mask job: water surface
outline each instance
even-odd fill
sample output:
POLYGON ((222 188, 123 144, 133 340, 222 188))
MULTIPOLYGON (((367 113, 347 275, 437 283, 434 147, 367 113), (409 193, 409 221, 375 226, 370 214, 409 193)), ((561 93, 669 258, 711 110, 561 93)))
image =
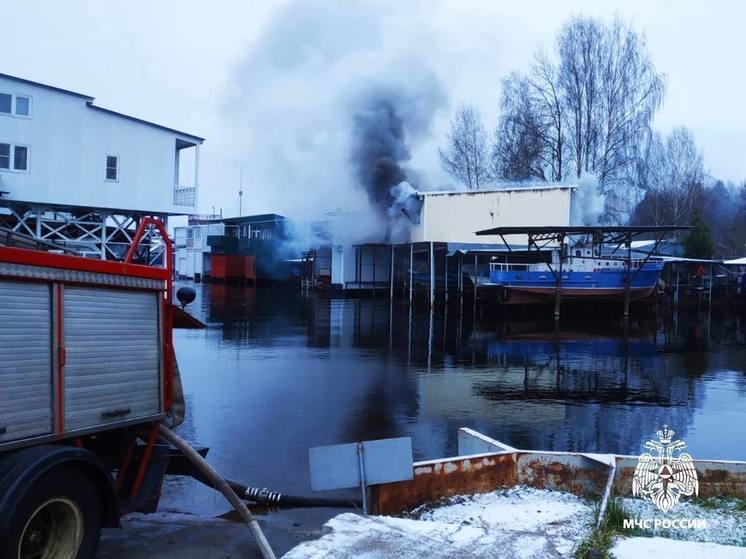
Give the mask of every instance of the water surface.
MULTIPOLYGON (((634 317, 626 328, 604 315, 563 321, 557 328, 553 321, 502 322, 490 314, 478 318, 469 305, 413 312, 407 305, 385 299, 331 300, 320 297, 303 298, 296 292, 216 286, 198 286, 198 299, 189 309, 209 324, 207 331, 176 331, 175 342, 187 403, 187 420, 179 431, 193 441, 211 448, 209 459, 225 476, 254 486, 265 486, 293 494, 311 495, 306 451, 313 446, 397 436, 411 436, 416 460, 456 455, 456 429, 468 426, 518 448, 639 454, 642 445, 664 422, 673 428, 695 458, 746 460, 746 324, 740 316, 699 313, 664 320, 653 316, 634 317)), ((167 484, 163 504, 177 509, 218 513, 227 508, 221 498, 188 479, 167 484)))

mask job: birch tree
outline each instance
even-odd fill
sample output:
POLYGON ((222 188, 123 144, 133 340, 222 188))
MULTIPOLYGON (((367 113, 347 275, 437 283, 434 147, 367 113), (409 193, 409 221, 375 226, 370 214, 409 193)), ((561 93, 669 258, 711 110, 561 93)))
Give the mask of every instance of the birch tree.
POLYGON ((654 134, 645 164, 647 168, 643 173, 645 181, 642 185, 646 191, 645 196, 635 212, 634 221, 642 224, 665 225, 688 225, 695 210, 702 210, 705 200, 705 175, 702 155, 698 150, 692 133, 686 127, 679 127, 671 132, 665 141, 658 134, 654 134))
POLYGON ((665 91, 664 77, 655 70, 647 49, 644 37, 618 20, 607 26, 597 19, 576 17, 563 27, 558 38, 559 63, 558 77, 564 103, 568 132, 568 145, 575 175, 579 177, 583 171, 593 171, 598 178, 600 186, 607 199, 607 213, 612 220, 622 220, 632 186, 628 182, 630 168, 635 165, 638 145, 644 141, 655 113, 661 106, 665 91))
POLYGON ((446 148, 438 150, 444 170, 469 189, 478 189, 490 180, 489 150, 487 134, 478 110, 472 106, 462 105, 457 111, 451 123, 451 130, 447 137, 446 148))
POLYGON ((527 75, 513 74, 503 82, 502 111, 495 138, 494 166, 502 177, 555 181, 580 177, 585 171, 598 176, 599 186, 607 201, 607 221, 622 221, 637 198, 637 191, 630 179, 636 175, 641 148, 649 138, 652 118, 661 105, 665 91, 664 77, 655 70, 643 37, 631 27, 617 20, 610 24, 592 18, 576 17, 564 24, 557 36, 555 58, 539 51, 527 75))
POLYGON ((501 114, 493 143, 493 167, 495 175, 501 179, 514 181, 529 179, 554 182, 563 180, 565 157, 563 119, 563 109, 556 83, 556 69, 547 56, 538 52, 529 76, 512 73, 504 80, 501 101, 501 114))

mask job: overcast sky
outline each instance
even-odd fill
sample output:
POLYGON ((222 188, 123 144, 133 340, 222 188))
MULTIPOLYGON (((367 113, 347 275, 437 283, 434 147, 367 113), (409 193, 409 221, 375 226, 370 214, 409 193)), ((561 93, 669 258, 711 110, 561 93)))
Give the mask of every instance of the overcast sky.
MULTIPOLYGON (((236 214, 239 167, 244 166, 244 213, 308 211, 311 198, 336 198, 346 180, 342 118, 335 114, 351 84, 380 75, 395 75, 394 81, 405 83, 409 68, 428 66, 440 81, 447 101, 435 117, 428 137, 415 144, 411 164, 439 188, 447 180, 437 167, 437 146, 442 143, 453 108, 464 102, 479 106, 489 128, 493 128, 498 113, 499 81, 510 70, 525 70, 539 45, 552 50, 557 29, 574 13, 629 20, 645 34, 656 68, 667 76, 666 104, 656 117, 655 127, 664 133, 676 125, 690 126, 713 176, 735 181, 746 179, 743 22, 746 10, 739 2, 605 1, 306 2, 98 1, 35 2, 30 0, 2 0, 1 72, 85 93, 96 98, 96 104, 206 137, 201 162, 201 211, 222 207, 227 214, 236 214)), ((319 211, 350 201, 341 193, 338 198, 313 205, 319 211)))

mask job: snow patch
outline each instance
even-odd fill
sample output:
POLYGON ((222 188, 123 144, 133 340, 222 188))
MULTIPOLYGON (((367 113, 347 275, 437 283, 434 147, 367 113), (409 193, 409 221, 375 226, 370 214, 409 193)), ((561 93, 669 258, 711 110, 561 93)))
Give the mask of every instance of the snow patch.
POLYGON ((345 558, 388 559, 472 557, 498 557, 506 559, 527 559, 535 557, 571 557, 574 546, 591 532, 595 518, 591 505, 572 494, 522 487, 483 494, 453 497, 434 507, 421 507, 411 512, 408 518, 397 518, 382 516, 365 517, 350 513, 340 515, 330 520, 325 526, 329 533, 314 541, 304 542, 286 554, 284 559, 341 559, 345 558))
POLYGON ((715 559, 746 559, 746 548, 709 543, 674 540, 660 537, 633 537, 619 540, 611 550, 612 554, 616 559, 673 558, 681 559, 688 558, 715 559))
POLYGON ((465 523, 481 526, 485 528, 512 531, 545 531, 557 533, 575 529, 572 525, 583 525, 590 510, 589 504, 572 494, 524 487, 515 487, 507 490, 452 498, 438 507, 419 513, 417 509, 412 514, 422 520, 440 521, 450 523, 465 523))
MULTIPOLYGON (((707 523, 707 529, 667 529, 659 528, 650 530, 650 534, 678 540, 683 540, 716 543, 726 545, 744 545, 746 541, 746 511, 737 509, 734 502, 732 507, 728 501, 724 501, 720 507, 716 508, 703 507, 695 503, 681 500, 667 515, 658 510, 653 503, 641 499, 624 498, 621 505, 631 518, 672 519, 704 519, 707 523)), ((746 559, 746 548, 743 555, 746 559)))

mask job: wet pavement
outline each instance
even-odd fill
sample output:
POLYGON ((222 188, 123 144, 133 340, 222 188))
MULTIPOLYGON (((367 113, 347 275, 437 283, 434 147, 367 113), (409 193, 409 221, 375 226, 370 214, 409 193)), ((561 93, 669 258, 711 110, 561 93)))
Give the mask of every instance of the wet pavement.
MULTIPOLYGON (((262 555, 247 525, 234 520, 177 513, 158 513, 151 515, 131 515, 125 518, 121 529, 104 529, 96 557, 100 559, 183 559, 188 558, 211 559, 261 559, 262 555)), ((313 524, 318 527, 314 530, 301 528, 302 519, 291 510, 277 516, 271 522, 260 521, 261 527, 278 558, 303 541, 319 538, 322 533, 315 518, 313 524)))

